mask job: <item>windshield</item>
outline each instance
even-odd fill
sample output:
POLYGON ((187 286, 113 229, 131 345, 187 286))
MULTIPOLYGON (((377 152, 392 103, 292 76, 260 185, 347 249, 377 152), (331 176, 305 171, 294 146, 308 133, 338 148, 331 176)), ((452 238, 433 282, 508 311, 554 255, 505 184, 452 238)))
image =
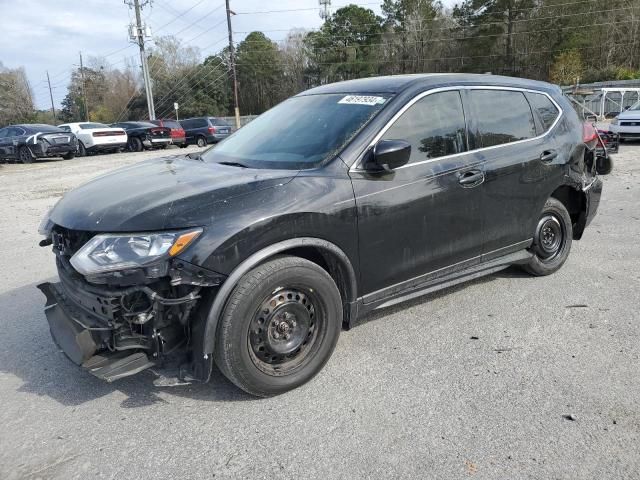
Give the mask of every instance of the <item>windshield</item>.
POLYGON ((57 127, 44 124, 35 124, 37 125, 32 125, 28 126, 29 130, 36 132, 45 133, 53 133, 64 132, 64 131, 57 127))
POLYGON ((205 161, 234 163, 253 168, 270 168, 293 169, 310 168, 335 155, 387 102, 389 96, 365 95, 326 94, 294 97, 287 100, 261 115, 214 148, 201 155, 205 161))
POLYGON ((83 123, 78 126, 82 129, 91 129, 108 128, 108 126, 103 124, 97 123, 83 123))
POLYGON ((640 110, 640 101, 637 102, 629 107, 628 110, 634 110, 632 111, 639 110, 640 110))

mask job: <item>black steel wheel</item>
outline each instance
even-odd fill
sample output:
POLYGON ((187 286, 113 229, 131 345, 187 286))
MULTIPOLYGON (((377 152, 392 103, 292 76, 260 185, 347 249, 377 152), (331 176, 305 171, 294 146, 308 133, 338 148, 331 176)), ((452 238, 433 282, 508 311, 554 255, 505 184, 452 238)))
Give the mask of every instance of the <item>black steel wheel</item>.
POLYGON ((18 153, 18 160, 25 164, 33 163, 34 159, 33 156, 29 150, 27 146, 23 146, 19 148, 18 153))
POLYGON ((200 136, 197 138, 197 142, 196 142, 198 147, 206 147, 207 145, 207 141, 205 137, 204 136, 200 136))
POLYGON ((569 255, 573 236, 572 223, 570 216, 563 203, 554 198, 550 198, 546 203, 536 226, 533 238, 533 244, 529 250, 534 254, 525 268, 531 274, 539 276, 548 275, 560 269, 569 255))
POLYGON ((216 363, 225 376, 240 388, 253 395, 265 397, 285 392, 303 384, 317 374, 328 360, 336 344, 342 324, 342 301, 335 283, 329 274, 317 264, 298 257, 278 257, 257 267, 244 276, 230 295, 218 328, 216 347, 214 354, 216 363))

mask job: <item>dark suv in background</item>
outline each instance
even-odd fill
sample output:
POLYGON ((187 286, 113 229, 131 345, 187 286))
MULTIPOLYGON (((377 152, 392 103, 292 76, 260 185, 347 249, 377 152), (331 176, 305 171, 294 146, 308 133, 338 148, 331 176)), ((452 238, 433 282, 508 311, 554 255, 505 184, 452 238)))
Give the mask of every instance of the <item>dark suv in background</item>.
POLYGON ((222 119, 214 117, 198 117, 179 121, 186 132, 186 139, 188 144, 195 144, 202 148, 209 144, 214 144, 226 138, 232 133, 232 129, 230 125, 222 119))

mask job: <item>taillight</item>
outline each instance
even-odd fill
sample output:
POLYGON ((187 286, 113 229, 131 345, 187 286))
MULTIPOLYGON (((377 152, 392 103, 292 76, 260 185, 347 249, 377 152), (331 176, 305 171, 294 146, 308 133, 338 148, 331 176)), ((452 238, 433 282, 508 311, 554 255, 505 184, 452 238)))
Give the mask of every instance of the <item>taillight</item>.
POLYGON ((593 149, 598 140, 598 136, 597 131, 593 124, 588 122, 583 123, 583 142, 593 149))
POLYGON ((208 128, 209 133, 214 134, 216 133, 216 128, 211 126, 209 127, 208 128))

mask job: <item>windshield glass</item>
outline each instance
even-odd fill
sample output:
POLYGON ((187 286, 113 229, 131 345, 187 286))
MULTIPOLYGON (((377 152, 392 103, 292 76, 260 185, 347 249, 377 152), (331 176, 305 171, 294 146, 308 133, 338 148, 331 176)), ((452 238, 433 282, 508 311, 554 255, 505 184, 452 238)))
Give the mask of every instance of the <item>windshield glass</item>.
POLYGON ((108 128, 108 126, 103 124, 97 123, 82 123, 84 124, 79 124, 80 129, 91 129, 108 128))
POLYGON ((64 132, 64 131, 57 127, 44 124, 38 124, 29 126, 27 128, 35 132, 48 133, 53 133, 64 132))
POLYGON ((637 102, 629 107, 628 110, 640 110, 640 101, 637 102))
POLYGON ((310 168, 335 155, 387 102, 389 96, 344 94, 326 94, 294 97, 287 100, 261 115, 214 148, 201 155, 205 161, 237 163, 251 168, 270 168, 293 169, 310 168))

